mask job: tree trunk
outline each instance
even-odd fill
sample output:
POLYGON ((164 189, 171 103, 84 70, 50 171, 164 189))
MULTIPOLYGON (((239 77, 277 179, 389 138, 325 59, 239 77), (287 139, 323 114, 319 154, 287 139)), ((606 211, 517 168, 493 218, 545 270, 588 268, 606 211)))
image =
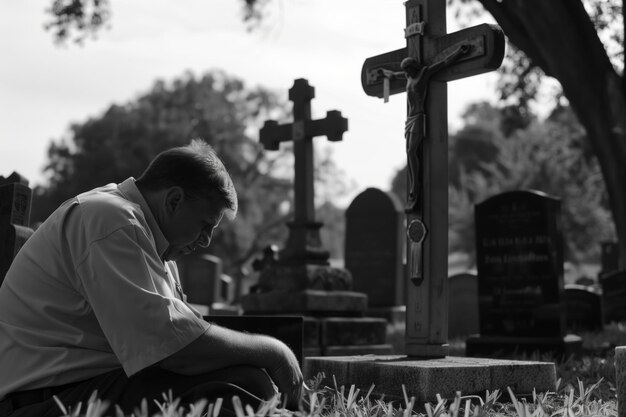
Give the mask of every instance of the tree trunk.
POLYGON ((621 269, 626 268, 626 97, 623 81, 612 65, 589 17, 580 1, 564 0, 479 0, 498 22, 511 42, 526 53, 530 59, 548 75, 554 77, 561 83, 564 93, 586 131, 592 149, 598 159, 605 180, 619 244, 621 269))

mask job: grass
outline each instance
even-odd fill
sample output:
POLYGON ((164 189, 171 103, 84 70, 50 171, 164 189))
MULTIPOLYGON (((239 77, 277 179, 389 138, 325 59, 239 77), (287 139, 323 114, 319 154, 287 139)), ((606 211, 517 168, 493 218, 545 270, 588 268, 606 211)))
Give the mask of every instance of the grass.
MULTIPOLYGON (((583 417, 617 417, 616 378, 614 363, 614 347, 626 345, 626 327, 620 324, 611 324, 601 332, 591 333, 579 333, 583 338, 583 345, 586 355, 579 359, 572 358, 556 363, 557 377, 557 386, 554 392, 536 393, 527 398, 519 398, 509 389, 505 392, 486 392, 483 396, 458 394, 452 399, 437 397, 436 403, 416 404, 414 397, 410 397, 403 387, 404 399, 401 403, 388 402, 383 398, 371 398, 372 387, 366 394, 361 392, 353 386, 321 386, 323 374, 308 382, 309 389, 303 397, 298 411, 290 411, 281 407, 280 397, 275 397, 255 410, 243 406, 237 397, 233 398, 233 406, 237 417, 459 417, 583 417)), ((223 405, 222 400, 212 404, 202 401, 185 407, 169 393, 159 404, 159 414, 148 416, 146 400, 132 415, 125 415, 118 409, 98 399, 95 392, 84 408, 79 404, 70 410, 58 402, 63 417, 217 417, 223 405)), ((536 356, 527 359, 546 360, 546 357, 536 356)))

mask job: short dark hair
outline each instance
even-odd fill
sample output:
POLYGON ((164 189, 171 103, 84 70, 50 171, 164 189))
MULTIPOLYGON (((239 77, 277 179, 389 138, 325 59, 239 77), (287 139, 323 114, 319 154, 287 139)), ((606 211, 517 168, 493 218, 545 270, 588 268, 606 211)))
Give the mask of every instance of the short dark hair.
POLYGON ((180 186, 189 198, 194 199, 205 198, 210 201, 222 203, 224 208, 232 212, 231 218, 236 215, 238 207, 237 194, 232 180, 225 167, 213 148, 202 139, 193 139, 189 145, 172 148, 162 152, 155 157, 143 173, 136 181, 137 185, 147 190, 155 191, 174 186, 180 186))

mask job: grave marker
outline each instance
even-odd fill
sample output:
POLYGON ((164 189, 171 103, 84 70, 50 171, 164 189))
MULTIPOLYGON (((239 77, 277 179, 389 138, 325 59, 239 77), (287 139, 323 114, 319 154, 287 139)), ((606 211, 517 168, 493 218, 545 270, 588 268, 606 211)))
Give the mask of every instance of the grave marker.
POLYGON ((602 300, 604 319, 604 323, 617 322, 621 322, 626 321, 626 270, 615 270, 600 276, 600 282, 602 289, 602 300))
POLYGON ((407 256, 409 285, 407 295, 406 351, 409 355, 441 357, 448 353, 447 336, 448 315, 447 294, 447 259, 448 253, 447 230, 448 213, 447 140, 447 82, 494 70, 500 66, 504 53, 504 35, 499 28, 485 24, 446 34, 446 2, 429 0, 410 0, 405 3, 406 11, 405 48, 367 59, 362 67, 361 80, 366 94, 387 99, 389 95, 407 91, 407 117, 405 132, 408 171, 407 216, 407 256))
POLYGON ((293 103, 293 122, 279 125, 276 121, 270 120, 266 121, 260 132, 260 140, 266 150, 278 150, 281 142, 294 141, 295 170, 294 183, 294 220, 288 224, 289 230, 289 236, 286 244, 280 256, 282 262, 291 261, 295 263, 305 262, 328 265, 329 254, 321 248, 321 242, 319 230, 323 223, 315 222, 314 187, 313 138, 317 136, 326 136, 331 141, 341 141, 343 133, 348 130, 348 121, 337 110, 329 111, 325 119, 311 120, 311 101, 315 96, 314 89, 306 79, 297 79, 289 92, 289 98, 293 103))
POLYGON ((448 299, 449 311, 448 334, 450 339, 455 338, 462 338, 479 332, 478 286, 477 275, 470 273, 459 273, 450 276, 448 285, 449 293, 448 299))
POLYGON ((221 259, 208 253, 194 253, 185 257, 178 262, 180 275, 181 284, 187 297, 187 302, 200 306, 206 306, 211 314, 236 314, 238 310, 235 306, 230 306, 234 299, 234 284, 232 278, 222 273, 222 263, 221 259))
POLYGON ((369 188, 356 196, 345 212, 346 221, 345 244, 345 266, 352 274, 355 291, 360 291, 368 294, 368 308, 381 308, 399 306, 405 304, 405 283, 403 272, 402 252, 404 248, 404 243, 402 207, 396 196, 374 188, 369 188))
POLYGON ((538 191, 510 191, 489 198, 475 206, 476 248, 480 320, 480 338, 469 338, 467 345, 467 355, 486 354, 498 350, 546 350, 562 352, 566 349, 577 349, 574 342, 564 342, 566 313, 563 298, 563 251, 560 200, 538 191))
POLYGON ((566 307, 566 321, 567 329, 571 331, 594 331, 601 330, 603 325, 602 306, 601 295, 591 287, 574 284, 565 284, 564 299, 566 307))
POLYGON ((288 223, 289 235, 284 248, 278 252, 276 260, 270 253, 267 262, 256 263, 261 267, 257 291, 240 298, 244 314, 302 314, 307 316, 304 322, 305 334, 305 351, 307 355, 328 355, 370 353, 389 353, 392 346, 385 344, 386 321, 377 318, 362 317, 367 309, 367 295, 352 290, 352 277, 347 269, 332 267, 329 263, 329 254, 322 246, 319 230, 323 223, 315 221, 314 188, 313 137, 326 135, 330 141, 340 141, 347 128, 347 121, 339 111, 328 111, 325 119, 311 120, 311 101, 314 97, 314 88, 304 79, 296 79, 288 97, 293 101, 293 123, 279 124, 275 121, 266 121, 260 132, 260 139, 266 150, 278 150, 280 142, 294 141, 295 167, 294 189, 295 193, 294 221, 288 223), (362 334, 369 334, 374 338, 364 339, 362 334))
POLYGON ((29 227, 32 195, 32 191, 28 186, 28 180, 14 171, 8 178, 0 177, 0 284, 1 284, 16 254, 33 232, 29 227))
POLYGON ((601 242, 601 266, 600 275, 614 271, 619 270, 619 246, 617 242, 609 241, 601 242))

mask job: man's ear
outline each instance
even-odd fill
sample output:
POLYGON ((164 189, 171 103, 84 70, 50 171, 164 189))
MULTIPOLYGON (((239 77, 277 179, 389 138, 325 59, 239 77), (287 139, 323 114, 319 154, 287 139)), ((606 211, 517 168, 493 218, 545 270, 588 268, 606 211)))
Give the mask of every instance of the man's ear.
POLYGON ((165 208, 167 213, 171 214, 180 208, 184 198, 184 193, 181 187, 175 186, 168 189, 165 194, 165 208))

